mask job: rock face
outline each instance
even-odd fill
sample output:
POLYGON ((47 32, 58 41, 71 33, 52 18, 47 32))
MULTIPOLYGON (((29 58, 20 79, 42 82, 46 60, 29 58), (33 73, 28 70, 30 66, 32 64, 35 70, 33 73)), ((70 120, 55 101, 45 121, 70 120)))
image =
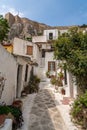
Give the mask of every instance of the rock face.
POLYGON ((11 13, 7 13, 5 16, 5 18, 6 18, 8 22, 10 27, 11 27, 14 22, 15 22, 15 18, 11 13))
POLYGON ((6 18, 8 22, 10 27, 10 31, 8 37, 9 40, 11 40, 15 37, 18 37, 23 39, 27 39, 31 37, 32 36, 38 35, 42 35, 43 34, 43 30, 48 29, 52 29, 65 30, 70 28, 74 26, 55 26, 53 27, 45 24, 30 20, 31 19, 26 18, 22 18, 18 16, 19 15, 14 16, 10 13, 8 13, 5 15, 5 19, 6 18))
POLYGON ((27 38, 32 36, 33 35, 41 35, 42 34, 44 29, 50 29, 51 27, 47 25, 33 21, 26 18, 20 18, 18 15, 14 16, 10 13, 8 13, 5 15, 5 19, 6 18, 8 22, 10 27, 9 38, 9 39, 13 39, 15 36, 24 39, 22 38, 27 38))

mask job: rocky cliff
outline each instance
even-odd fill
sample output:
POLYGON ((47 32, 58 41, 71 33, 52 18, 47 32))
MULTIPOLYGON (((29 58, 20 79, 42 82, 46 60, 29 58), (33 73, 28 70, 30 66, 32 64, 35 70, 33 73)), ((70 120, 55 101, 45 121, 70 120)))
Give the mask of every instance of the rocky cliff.
POLYGON ((52 29, 56 28, 54 29, 64 30, 68 29, 73 26, 61 26, 53 27, 45 24, 30 20, 31 19, 26 18, 22 18, 18 16, 19 15, 14 16, 10 13, 7 13, 5 16, 5 17, 7 20, 9 24, 10 28, 9 36, 9 40, 13 39, 14 37, 18 37, 24 39, 31 38, 31 36, 36 35, 41 35, 43 34, 43 30, 46 29, 52 29))
POLYGON ((16 35, 16 37, 24 38, 28 38, 32 36, 33 35, 41 35, 42 34, 44 29, 50 29, 51 27, 47 25, 40 23, 39 23, 35 21, 30 20, 26 18, 20 18, 18 15, 14 16, 10 13, 8 13, 5 15, 5 19, 6 18, 8 22, 10 27, 9 38, 9 39, 13 39, 16 35))

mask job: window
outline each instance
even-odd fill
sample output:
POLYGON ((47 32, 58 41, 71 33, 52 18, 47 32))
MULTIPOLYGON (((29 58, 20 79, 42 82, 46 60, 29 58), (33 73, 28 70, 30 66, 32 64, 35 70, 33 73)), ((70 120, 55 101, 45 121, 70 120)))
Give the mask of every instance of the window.
POLYGON ((53 33, 49 33, 49 40, 53 40, 53 33))
POLYGON ((33 46, 27 46, 27 55, 33 55, 33 46))
POLYGON ((48 71, 55 71, 55 62, 54 61, 50 61, 49 63, 48 61, 48 71))

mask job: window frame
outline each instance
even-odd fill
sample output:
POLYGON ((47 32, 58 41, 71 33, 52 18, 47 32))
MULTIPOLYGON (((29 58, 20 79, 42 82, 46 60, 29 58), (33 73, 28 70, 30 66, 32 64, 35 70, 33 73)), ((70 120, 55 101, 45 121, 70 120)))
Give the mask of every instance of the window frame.
POLYGON ((48 61, 48 71, 55 71, 56 70, 56 66, 55 61, 48 61))
POLYGON ((27 55, 33 55, 33 46, 27 45, 26 52, 27 55), (31 49, 28 49, 29 48, 31 49), (32 51, 29 51, 30 50, 32 51))
POLYGON ((49 40, 53 40, 53 33, 51 31, 49 34, 49 40))

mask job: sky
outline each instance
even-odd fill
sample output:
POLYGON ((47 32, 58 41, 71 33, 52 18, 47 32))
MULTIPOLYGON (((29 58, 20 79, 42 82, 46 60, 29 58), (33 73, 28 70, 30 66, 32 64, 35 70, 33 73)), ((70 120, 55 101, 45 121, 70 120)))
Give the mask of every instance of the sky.
POLYGON ((0 0, 0 14, 4 15, 8 12, 10 12, 14 15, 19 15, 19 16, 28 18, 32 20, 52 26, 67 26, 87 24, 87 0, 0 0))

